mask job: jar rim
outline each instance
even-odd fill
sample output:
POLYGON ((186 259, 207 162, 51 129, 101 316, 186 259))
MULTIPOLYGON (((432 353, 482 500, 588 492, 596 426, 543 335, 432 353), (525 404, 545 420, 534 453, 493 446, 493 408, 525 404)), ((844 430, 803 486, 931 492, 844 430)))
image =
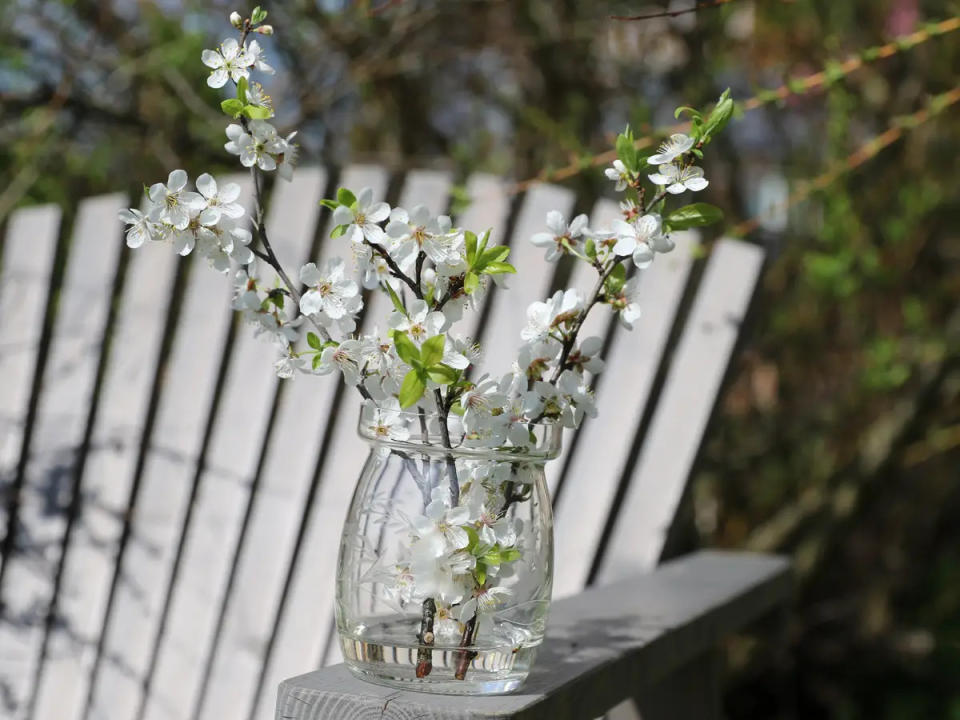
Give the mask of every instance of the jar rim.
MULTIPOLYGON (((450 455, 456 457, 513 462, 544 463, 559 456, 562 436, 562 424, 552 419, 528 424, 534 442, 528 445, 515 445, 507 443, 496 446, 470 444, 470 439, 460 426, 447 429, 452 447, 445 444, 439 429, 427 429, 425 438, 421 429, 421 420, 438 422, 441 416, 439 412, 413 412, 391 408, 382 408, 368 402, 361 404, 357 428, 358 435, 373 446, 419 454, 450 455), (374 410, 386 410, 413 426, 405 437, 393 437, 371 431, 368 413, 374 410)), ((452 414, 447 418, 459 423, 460 416, 452 414)))

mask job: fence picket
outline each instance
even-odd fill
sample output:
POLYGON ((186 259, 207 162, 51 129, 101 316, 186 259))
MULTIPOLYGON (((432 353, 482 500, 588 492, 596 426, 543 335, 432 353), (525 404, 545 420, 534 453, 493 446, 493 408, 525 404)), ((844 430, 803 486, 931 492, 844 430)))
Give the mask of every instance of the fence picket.
POLYGON ((176 256, 165 243, 149 243, 131 256, 98 409, 80 485, 79 507, 65 555, 55 621, 51 629, 34 714, 36 719, 78 720, 82 717, 120 542, 153 385, 177 264, 176 256))
POLYGON ((722 239, 714 246, 690 316, 673 358, 655 414, 631 475, 626 496, 616 515, 613 533, 600 565, 597 581, 607 583, 654 567, 660 558, 666 534, 681 498, 731 355, 763 264, 764 252, 760 247, 736 240, 722 239))
POLYGON ((61 215, 60 208, 54 204, 19 209, 11 215, 6 234, 0 279, 0 376, 5 380, 0 385, 0 538, 7 535, 7 509, 20 455, 41 338, 61 215))
MULTIPOLYGON (((328 392, 331 378, 304 376, 288 381, 282 392, 246 534, 239 552, 236 576, 227 601, 221 634, 214 653, 210 676, 199 714, 200 718, 247 718, 259 677, 295 544, 299 522, 315 471, 322 429, 332 409, 333 392, 328 392)), ((274 198, 267 227, 270 237, 280 237, 281 233, 296 233, 299 237, 294 245, 303 252, 288 267, 293 274, 306 259, 318 219, 320 199, 326 186, 326 174, 320 169, 302 168, 297 170, 292 185, 280 184, 274 198)))
MULTIPOLYGON (((272 367, 279 354, 273 343, 242 327, 233 348, 218 411, 185 538, 182 557, 148 693, 144 720, 181 720, 190 716, 200 699, 199 695, 243 522, 261 456, 278 382, 272 367)), ((307 229, 295 219, 299 206, 298 188, 278 180, 277 201, 269 207, 268 236, 276 252, 292 268, 291 258, 304 259, 309 253, 313 239, 313 227, 307 229)), ((266 286, 271 288, 277 279, 273 270, 263 264, 256 271, 266 286)), ((320 195, 316 191, 303 205, 315 220, 320 195)))
POLYGON ((515 356, 521 344, 521 331, 526 323, 526 309, 532 302, 545 299, 551 285, 554 267, 545 263, 543 249, 532 244, 529 239, 537 232, 546 231, 545 218, 550 210, 559 210, 569 222, 575 196, 569 189, 544 184, 535 186, 527 192, 511 235, 510 246, 510 261, 517 269, 519 276, 527 279, 523 282, 509 282, 509 291, 494 290, 488 301, 491 305, 485 325, 480 331, 481 343, 484 348, 497 348, 498 365, 491 363, 488 355, 484 357, 478 367, 478 373, 487 372, 497 376, 509 370, 509 359, 515 356), (535 268, 545 268, 546 272, 537 273, 535 268))
MULTIPOLYGON (((273 647, 264 667, 264 681, 258 689, 254 689, 256 708, 252 718, 270 717, 275 700, 274 689, 281 679, 298 668, 315 666, 324 646, 330 616, 323 598, 331 596, 334 576, 329 564, 336 561, 339 531, 345 509, 339 515, 334 508, 340 479, 323 470, 312 507, 305 508, 307 525, 303 542, 293 563, 287 596, 282 599, 273 647)), ((375 198, 383 198, 387 188, 387 172, 379 166, 357 166, 346 167, 338 184, 356 190, 371 186, 375 198)), ((338 383, 342 382, 339 376, 320 377, 325 396, 315 396, 314 401, 332 410, 338 383)), ((338 256, 349 258, 349 249, 329 237, 329 227, 321 251, 321 259, 338 256)), ((315 431, 318 444, 330 431, 330 416, 325 414, 315 431)), ((341 410, 336 424, 352 424, 353 419, 341 410)), ((344 450, 331 441, 327 447, 336 449, 336 456, 343 456, 344 450)), ((343 393, 348 403, 355 402, 349 393, 343 393)))
POLYGON ((573 451, 555 511, 555 537, 557 562, 554 579, 554 597, 564 597, 578 592, 585 584, 631 449, 688 275, 691 261, 698 239, 694 233, 686 232, 673 235, 677 246, 672 253, 660 256, 641 276, 639 303, 645 311, 632 332, 616 326, 605 368, 598 378, 597 403, 603 414, 598 420, 587 419, 581 428, 577 446, 573 451))
MULTIPOLYGON (((171 353, 164 372, 157 414, 147 451, 130 520, 129 535, 121 551, 91 694, 88 720, 132 720, 141 707, 174 563, 197 472, 197 465, 213 405, 215 388, 232 318, 230 304, 232 285, 229 276, 212 271, 204 260, 195 255, 187 260, 192 263, 171 353)), ((247 199, 253 191, 248 176, 222 177, 221 182, 239 182, 247 199)))
POLYGON ((122 195, 116 194, 84 200, 79 207, 44 373, 24 475, 19 516, 8 531, 14 534, 14 549, 7 561, 1 590, 4 615, 0 621, 0 647, 4 648, 0 676, 4 678, 14 707, 12 718, 26 717, 42 652, 46 618, 52 603, 72 496, 91 407, 109 311, 112 291, 122 246, 117 213, 127 201, 122 195))

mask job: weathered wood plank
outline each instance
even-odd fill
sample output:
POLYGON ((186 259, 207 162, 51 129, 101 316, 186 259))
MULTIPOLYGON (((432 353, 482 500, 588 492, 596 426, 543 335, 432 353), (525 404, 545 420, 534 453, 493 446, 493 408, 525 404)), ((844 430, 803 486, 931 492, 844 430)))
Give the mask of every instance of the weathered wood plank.
MULTIPOLYGON (((660 256, 641 276, 638 301, 645 312, 630 332, 617 324, 607 356, 607 365, 598 378, 597 404, 602 413, 598 418, 585 420, 567 469, 563 487, 555 509, 556 566, 554 578, 554 597, 563 597, 579 591, 586 583, 620 480, 624 471, 663 351, 688 277, 693 255, 699 241, 695 233, 674 233, 677 246, 672 253, 660 256)), ((658 478, 656 482, 668 482, 668 478, 658 478)))
POLYGON ((514 694, 491 697, 432 696, 373 685, 353 678, 342 664, 287 680, 280 685, 276 714, 277 720, 352 720, 380 718, 384 720, 506 718, 521 720, 576 720, 597 716, 632 694, 639 687, 652 687, 714 647, 722 637, 780 604, 789 592, 789 564, 784 558, 710 551, 697 553, 663 566, 651 573, 610 586, 595 588, 554 604, 547 635, 527 684, 514 694))
POLYGON ((37 719, 81 720, 83 713, 118 552, 158 361, 177 265, 177 257, 166 244, 149 243, 132 255, 120 303, 98 410, 80 485, 81 498, 64 560, 55 621, 51 629, 34 715, 37 719))
POLYGON ((117 213, 126 203, 126 197, 116 194, 86 200, 81 203, 72 237, 67 268, 44 372, 21 493, 18 523, 8 531, 14 534, 14 551, 7 561, 1 590, 4 612, 0 627, 0 647, 4 648, 1 673, 11 693, 15 717, 21 716, 30 700, 42 650, 46 616, 53 602, 56 576, 60 562, 70 506, 99 365, 115 276, 122 246, 117 213))
MULTIPOLYGON (((292 567, 289 591, 283 599, 272 649, 264 667, 265 683, 261 688, 250 688, 256 704, 255 718, 269 717, 273 703, 272 688, 284 677, 299 668, 316 666, 322 654, 328 631, 334 574, 329 563, 335 563, 340 529, 345 511, 342 496, 344 483, 350 484, 350 492, 357 478, 334 478, 324 469, 311 507, 302 510, 308 514, 304 540, 292 567), (343 507, 339 514, 335 507, 343 507)), ((382 167, 368 165, 346 167, 338 185, 356 190, 371 186, 375 198, 383 198, 387 189, 388 175, 382 167)), ((312 400, 332 410, 335 393, 342 378, 334 375, 321 378, 309 378, 323 389, 312 400)), ((349 250, 342 241, 328 238, 332 227, 327 229, 321 252, 322 259, 339 256, 350 262, 349 250)), ((318 445, 330 430, 330 413, 329 409, 315 429, 318 445)), ((354 419, 349 412, 340 411, 336 424, 345 424, 353 429, 354 419)), ((330 458, 343 455, 342 449, 330 441, 330 458)), ((349 393, 345 393, 346 403, 356 402, 349 393)))
MULTIPOLYGON (((232 284, 229 276, 210 270, 205 260, 195 255, 187 260, 193 264, 183 300, 170 358, 165 369, 161 395, 130 522, 130 532, 118 564, 116 581, 105 624, 102 653, 96 669, 89 719, 131 720, 140 709, 177 551, 212 405, 214 392, 232 316, 230 305, 232 284)), ((252 195, 252 186, 247 175, 220 178, 220 182, 239 182, 247 199, 252 195)))
MULTIPOLYGON (((319 442, 318 429, 325 425, 333 395, 321 377, 297 377, 283 388, 246 534, 240 549, 235 579, 228 598, 223 623, 199 717, 226 718, 247 718, 251 703, 273 627, 306 498, 314 476, 319 442)), ((326 185, 326 172, 317 168, 300 168, 291 184, 278 184, 267 223, 270 238, 287 234, 298 238, 292 244, 302 251, 300 257, 280 258, 294 276, 305 259, 316 229, 320 200, 326 185)))
MULTIPOLYGON (((257 337, 249 328, 241 327, 234 345, 210 441, 183 546, 182 556, 150 684, 143 719, 148 720, 181 720, 190 716, 197 705, 240 534, 262 451, 278 383, 273 367, 279 351, 266 337, 257 337)), ((287 258, 289 268, 308 256, 314 238, 313 226, 305 227, 303 220, 315 219, 321 191, 315 182, 308 185, 309 197, 303 197, 298 184, 280 182, 275 189, 275 201, 268 207, 267 233, 279 258, 287 258), (310 215, 297 217, 298 209, 310 215)), ((267 288, 279 281, 274 271, 264 264, 255 270, 267 288)))
MULTIPOLYGON (((546 478, 551 497, 555 497, 561 474, 571 450, 575 435, 572 430, 565 430, 560 455, 546 465, 546 478)), ((578 289, 584 297, 589 297, 598 282, 598 274, 595 268, 586 262, 574 262, 572 273, 566 286, 578 289)), ((608 307, 598 306, 586 318, 580 336, 584 339, 592 336, 605 337, 611 314, 608 307)), ((601 199, 596 204, 590 217, 590 227, 594 230, 606 228, 612 220, 621 217, 618 203, 607 199, 601 199)), ((608 428, 616 432, 621 428, 608 428)))
POLYGON ((653 567, 660 557, 666 535, 682 495, 745 315, 763 263, 764 254, 762 248, 739 241, 726 239, 718 242, 714 247, 683 335, 676 349, 654 417, 631 476, 626 496, 620 507, 609 546, 601 560, 599 582, 610 582, 653 567))
MULTIPOLYGON (((479 233, 491 229, 490 244, 504 244, 507 239, 505 235, 506 224, 510 209, 510 198, 507 194, 506 184, 503 179, 489 174, 478 173, 471 176, 465 184, 470 203, 463 213, 454 217, 454 222, 456 226, 479 233)), ((460 326, 460 330, 466 337, 475 338, 478 334, 482 304, 476 310, 466 314, 460 326)))
POLYGON ((528 191, 514 226, 510 242, 510 262, 517 268, 518 276, 528 280, 510 283, 509 290, 494 289, 488 301, 491 305, 485 327, 480 329, 481 344, 486 348, 497 348, 497 353, 487 353, 479 364, 478 373, 487 372, 497 376, 509 370, 509 364, 522 342, 520 333, 526 324, 526 309, 532 302, 545 299, 550 288, 555 267, 543 259, 544 250, 529 242, 532 235, 546 230, 545 219, 550 210, 559 210, 569 222, 575 194, 568 189, 541 183, 528 191))
POLYGON ((0 386, 0 538, 7 534, 7 510, 21 450, 36 366, 52 272, 61 214, 59 206, 45 205, 18 210, 12 214, 6 231, 0 287, 0 377, 4 378, 0 386))

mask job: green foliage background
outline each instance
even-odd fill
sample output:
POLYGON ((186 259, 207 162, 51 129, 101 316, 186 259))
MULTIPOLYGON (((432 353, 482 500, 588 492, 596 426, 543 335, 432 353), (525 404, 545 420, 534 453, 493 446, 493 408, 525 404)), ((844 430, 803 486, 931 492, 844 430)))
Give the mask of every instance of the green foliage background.
MULTIPOLYGON (((958 109, 950 108, 790 211, 785 230, 769 226, 751 238, 768 246, 772 258, 741 349, 695 474, 678 549, 700 545, 787 552, 794 556, 799 580, 784 647, 742 639, 730 645, 731 672, 726 701, 729 717, 960 718, 960 198, 958 109)), ((477 168, 522 179, 604 150, 628 120, 642 134, 668 123, 673 105, 709 103, 728 84, 739 99, 960 11, 956 2, 909 0, 740 0, 678 18, 626 23, 609 20, 611 12, 634 13, 657 7, 583 0, 408 0, 380 3, 293 0, 269 8, 278 35, 265 43, 281 70, 269 90, 279 102, 281 127, 300 128, 304 163, 375 159, 397 168, 451 164, 461 178, 477 168)), ((74 199, 162 178, 174 166, 193 172, 234 169, 223 144, 219 94, 207 88, 199 52, 227 30, 223 3, 19 2, 6 9, 8 42, 0 43, 0 219, 18 205, 48 201, 72 206, 74 199)), ((780 175, 792 183, 815 176, 958 82, 960 31, 876 61, 821 90, 747 113, 712 150, 705 164, 712 183, 704 198, 724 208, 730 223, 754 214, 758 189, 780 175)), ((601 171, 590 168, 568 181, 586 199, 607 190, 601 171)))

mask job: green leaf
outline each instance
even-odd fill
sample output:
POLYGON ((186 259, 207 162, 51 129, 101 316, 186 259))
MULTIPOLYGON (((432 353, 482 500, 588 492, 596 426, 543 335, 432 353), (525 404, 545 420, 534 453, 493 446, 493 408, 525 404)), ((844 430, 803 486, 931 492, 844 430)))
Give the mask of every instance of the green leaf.
POLYGON ((492 230, 488 229, 479 237, 478 254, 482 255, 487 246, 491 231, 492 230))
POLYGON ((723 220, 723 212, 715 206, 705 203, 695 203, 676 209, 665 218, 665 223, 670 230, 680 230, 695 227, 709 225, 723 220))
POLYGON ((734 102, 729 96, 729 88, 723 94, 711 113, 704 127, 703 133, 704 137, 708 139, 723 129, 727 124, 733 115, 735 106, 734 102))
POLYGON ((465 231, 465 241, 468 265, 472 267, 477 255, 477 250, 478 240, 476 234, 470 231, 465 231))
POLYGON ((337 191, 337 202, 342 205, 352 208, 356 203, 356 197, 348 188, 339 188, 337 191))
POLYGON ((605 284, 607 293, 611 295, 619 295, 626 281, 626 267, 622 264, 617 264, 606 279, 605 284))
POLYGON ((443 357, 445 342, 445 336, 441 334, 430 338, 423 343, 420 352, 420 359, 424 366, 429 368, 439 362, 443 357))
POLYGON ((251 22, 254 24, 258 24, 264 21, 268 15, 267 11, 262 9, 260 6, 256 6, 251 14, 251 22))
POLYGON ((501 550, 501 562, 506 563, 513 562, 519 559, 521 555, 520 551, 515 548, 511 547, 506 549, 501 550))
POLYGON ((331 210, 335 210, 340 204, 334 200, 327 199, 323 199, 319 201, 321 206, 331 210))
POLYGON ((316 334, 312 332, 307 332, 307 342, 310 347, 316 350, 321 350, 322 346, 321 340, 316 334))
POLYGON ((585 243, 584 251, 587 258, 593 260, 597 258, 596 244, 593 238, 588 238, 585 243))
POLYGON ((486 580, 486 567, 483 563, 478 562, 474 571, 474 575, 477 583, 481 586, 485 584, 486 580))
POLYGON ((479 286, 479 276, 471 271, 465 274, 463 287, 465 292, 468 294, 473 294, 479 286))
POLYGON ((330 238, 334 239, 338 238, 344 235, 348 226, 346 225, 338 225, 331 231, 330 238))
POLYGON ((408 314, 400 298, 389 282, 385 282, 381 285, 390 298, 393 305, 396 310, 405 316, 408 314))
POLYGON ((237 98, 242 104, 247 104, 247 97, 248 81, 246 77, 241 77, 237 84, 237 98))
POLYGON ((315 371, 320 366, 322 358, 322 354, 318 353, 313 357, 312 363, 312 367, 315 371))
POLYGON ((227 115, 235 118, 241 113, 244 107, 244 103, 240 100, 236 98, 231 98, 222 101, 220 105, 223 112, 227 115))
POLYGON ((394 331, 393 337, 398 356, 406 363, 412 366, 416 363, 419 363, 421 359, 421 352, 407 334, 399 331, 394 331))
POLYGON ((458 380, 460 372, 455 369, 441 363, 442 364, 435 364, 427 368, 427 374, 429 378, 442 385, 449 385, 454 383, 458 380))
POLYGON ((267 108, 262 106, 247 104, 242 108, 242 114, 251 119, 268 119, 271 115, 271 111, 267 108))
POLYGON ((485 268, 484 272, 491 275, 498 274, 516 274, 516 268, 509 263, 501 262, 492 262, 485 268))
POLYGON ((628 125, 623 133, 619 134, 616 141, 615 146, 618 158, 621 160, 628 170, 635 173, 640 170, 634 137, 632 131, 628 125))
POLYGON ((483 252, 482 257, 485 264, 504 261, 509 255, 510 249, 506 246, 494 246, 483 252))
POLYGON ((402 408, 407 408, 413 405, 421 398, 426 387, 425 379, 417 370, 413 369, 408 372, 403 381, 399 394, 399 401, 402 408))

